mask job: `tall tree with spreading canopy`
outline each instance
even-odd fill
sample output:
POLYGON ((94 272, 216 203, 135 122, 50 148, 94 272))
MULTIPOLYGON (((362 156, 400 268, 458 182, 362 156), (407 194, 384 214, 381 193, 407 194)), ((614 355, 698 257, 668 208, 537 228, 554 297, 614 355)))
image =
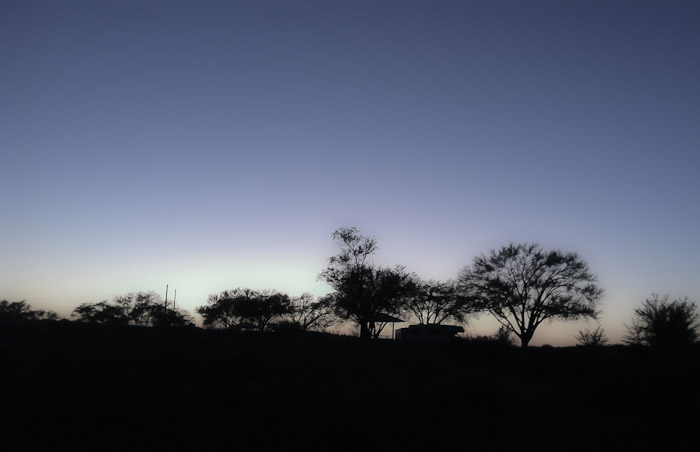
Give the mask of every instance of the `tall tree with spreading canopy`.
POLYGON ((254 290, 246 288, 237 288, 233 290, 226 290, 217 294, 213 294, 208 297, 207 305, 198 307, 194 310, 203 317, 203 323, 205 327, 231 328, 245 320, 254 324, 262 332, 270 322, 288 313, 291 308, 291 302, 288 295, 274 290, 254 290))
POLYGON ((414 278, 401 267, 387 268, 376 266, 370 261, 370 257, 377 249, 376 238, 363 236, 356 227, 336 229, 333 233, 333 238, 341 246, 341 252, 329 259, 327 268, 320 273, 319 279, 328 283, 335 291, 331 299, 336 313, 339 317, 353 321, 359 325, 361 339, 377 338, 386 322, 380 321, 381 314, 396 315, 401 311, 402 304, 415 289, 414 278))
POLYGON ((491 250, 490 254, 475 257, 472 265, 462 270, 458 279, 461 291, 475 303, 481 310, 489 312, 495 319, 519 338, 523 349, 527 347, 539 325, 548 320, 572 320, 583 318, 597 319, 598 314, 597 307, 604 290, 598 285, 596 276, 590 272, 587 264, 577 253, 557 251, 544 251, 539 244, 510 244, 497 250, 491 250))

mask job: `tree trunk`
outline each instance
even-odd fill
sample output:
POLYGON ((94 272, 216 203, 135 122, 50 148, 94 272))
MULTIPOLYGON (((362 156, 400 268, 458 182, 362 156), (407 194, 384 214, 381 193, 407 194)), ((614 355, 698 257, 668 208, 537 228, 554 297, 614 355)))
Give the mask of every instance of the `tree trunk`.
POLYGON ((533 336, 534 332, 525 332, 520 336, 521 342, 521 346, 522 350, 527 348, 529 343, 533 336))
POLYGON ((371 330, 370 330, 368 322, 361 322, 360 325, 360 338, 363 339, 371 339, 371 330))

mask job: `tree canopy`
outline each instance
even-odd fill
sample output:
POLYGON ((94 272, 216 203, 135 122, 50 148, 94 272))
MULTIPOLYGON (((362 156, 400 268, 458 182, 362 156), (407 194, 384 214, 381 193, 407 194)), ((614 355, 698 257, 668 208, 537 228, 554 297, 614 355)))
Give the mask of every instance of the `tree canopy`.
POLYGON ((458 323, 464 323, 469 315, 476 312, 476 308, 473 302, 468 298, 460 295, 454 281, 415 281, 416 289, 411 296, 407 298, 403 306, 404 313, 414 317, 420 324, 440 324, 445 321, 452 320, 458 323))
POLYGON ((340 246, 341 250, 339 254, 328 259, 328 267, 319 275, 319 279, 328 283, 335 291, 332 295, 331 301, 339 317, 353 321, 360 326, 360 338, 377 338, 386 322, 381 320, 382 314, 393 315, 399 314, 406 299, 416 290, 415 277, 399 266, 392 268, 375 266, 370 260, 370 256, 377 250, 376 238, 363 236, 357 228, 341 228, 333 232, 333 238, 340 246))
POLYGON ((244 321, 254 323, 258 330, 263 331, 270 322, 290 312, 291 302, 289 295, 273 290, 256 290, 245 288, 238 288, 231 290, 227 290, 208 296, 207 305, 196 308, 196 312, 202 316, 204 327, 232 328, 244 321))
POLYGON ((83 303, 73 310, 71 316, 82 322, 142 326, 186 326, 194 324, 194 320, 189 313, 184 310, 166 307, 160 295, 153 291, 132 293, 115 297, 112 302, 104 301, 92 303, 83 303))
POLYGON ((32 309, 29 303, 24 300, 15 302, 11 302, 7 300, 2 300, 0 303, 0 320, 12 321, 23 320, 58 320, 58 315, 55 311, 37 310, 32 309))
POLYGON ((323 330, 332 324, 335 320, 332 302, 332 296, 327 295, 317 299, 310 293, 304 293, 300 296, 291 298, 290 308, 287 314, 290 323, 304 331, 313 330, 323 330))
POLYGON ((511 244, 496 250, 491 250, 490 254, 475 257, 472 265, 463 269, 458 278, 461 292, 473 300, 477 307, 492 314, 494 318, 518 337, 523 348, 527 347, 537 328, 543 321, 556 319, 571 320, 586 317, 596 319, 598 314, 597 307, 604 290, 598 285, 596 276, 590 272, 587 263, 575 253, 557 250, 545 251, 537 244, 511 244))

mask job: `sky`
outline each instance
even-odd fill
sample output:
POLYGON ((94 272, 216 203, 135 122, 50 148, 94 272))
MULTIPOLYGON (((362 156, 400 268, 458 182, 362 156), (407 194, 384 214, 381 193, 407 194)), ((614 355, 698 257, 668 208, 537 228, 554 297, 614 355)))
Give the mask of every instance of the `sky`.
MULTIPOLYGON (((376 265, 400 265, 426 279, 450 280, 478 255, 512 242, 539 242, 544 248, 578 252, 605 288, 600 323, 613 343, 619 341, 637 306, 654 292, 700 301, 700 179, 700 3, 691 1, 264 1, 1 1, 0 10, 0 297, 67 315, 78 305, 136 291, 177 292, 177 305, 191 311, 205 303, 208 295, 237 287, 274 288, 295 296, 307 291, 319 296, 332 290, 316 277, 339 248, 330 235, 336 228, 353 226, 378 240, 376 265)), ((573 345, 576 331, 598 326, 592 321, 541 325, 531 344, 573 345)), ((468 327, 473 334, 493 334, 497 324, 483 316, 468 327)))

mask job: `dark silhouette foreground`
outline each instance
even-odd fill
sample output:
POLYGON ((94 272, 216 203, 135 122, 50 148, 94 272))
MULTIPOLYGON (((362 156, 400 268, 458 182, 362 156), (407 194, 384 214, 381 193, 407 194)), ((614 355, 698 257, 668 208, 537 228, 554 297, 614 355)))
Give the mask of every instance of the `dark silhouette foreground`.
POLYGON ((700 388, 699 350, 695 348, 676 354, 660 354, 650 348, 610 347, 532 348, 527 351, 494 343, 474 344, 461 341, 438 345, 375 341, 316 333, 282 334, 104 325, 63 321, 0 325, 0 355, 3 359, 2 388, 3 411, 11 416, 3 423, 5 450, 69 449, 74 450, 162 450, 171 447, 210 450, 278 447, 335 450, 395 450, 420 447, 473 449, 488 444, 490 449, 547 450, 604 450, 658 447, 673 451, 694 443, 700 388), (22 447, 8 447, 12 441, 22 447))

